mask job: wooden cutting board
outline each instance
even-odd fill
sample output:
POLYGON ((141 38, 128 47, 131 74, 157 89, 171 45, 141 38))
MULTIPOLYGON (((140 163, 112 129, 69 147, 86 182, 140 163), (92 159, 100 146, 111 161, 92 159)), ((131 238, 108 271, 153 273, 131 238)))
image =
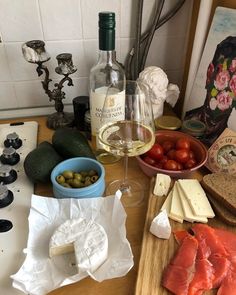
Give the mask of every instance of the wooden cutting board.
MULTIPOLYGON (((135 295, 169 295, 173 293, 171 293, 161 286, 161 282, 163 271, 166 266, 170 261, 178 247, 173 235, 172 233, 169 240, 160 239, 150 233, 149 229, 152 221, 155 216, 160 212, 160 209, 166 197, 157 197, 152 194, 155 180, 155 178, 152 178, 150 184, 150 189, 148 206, 143 236, 142 247, 139 265, 138 275, 137 277, 135 295)), ((224 228, 232 231, 236 232, 236 228, 234 227, 228 226, 216 218, 209 220, 208 224, 211 226, 224 228)), ((171 228, 175 231, 179 229, 189 229, 193 224, 188 222, 184 222, 183 224, 170 220, 171 228)), ((214 291, 205 292, 204 295, 214 295, 217 293, 215 289, 214 291)))

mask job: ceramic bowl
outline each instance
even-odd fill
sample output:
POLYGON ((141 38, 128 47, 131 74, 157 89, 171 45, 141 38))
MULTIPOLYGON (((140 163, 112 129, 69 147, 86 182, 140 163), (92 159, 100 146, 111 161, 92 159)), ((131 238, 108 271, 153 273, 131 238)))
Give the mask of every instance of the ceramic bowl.
POLYGON ((156 131, 156 142, 161 143, 165 141, 165 140, 169 140, 175 142, 180 138, 187 138, 190 142, 190 147, 193 152, 194 152, 197 164, 193 168, 174 171, 170 170, 167 170, 155 167, 148 164, 142 159, 142 155, 137 157, 138 163, 140 167, 145 174, 150 177, 154 176, 158 173, 161 173, 166 174, 174 178, 190 178, 192 174, 205 164, 207 160, 207 155, 208 155, 206 147, 197 139, 189 135, 182 132, 177 131, 165 130, 158 130, 160 131, 156 131))
POLYGON ((90 158, 81 157, 72 158, 61 162, 52 170, 51 176, 51 180, 53 187, 53 193, 56 198, 91 198, 102 197, 105 190, 105 171, 103 166, 99 162, 95 160, 90 158), (66 170, 71 170, 77 172, 93 170, 97 171, 99 177, 96 182, 86 187, 78 188, 68 188, 61 185, 56 181, 56 177, 60 174, 66 170))

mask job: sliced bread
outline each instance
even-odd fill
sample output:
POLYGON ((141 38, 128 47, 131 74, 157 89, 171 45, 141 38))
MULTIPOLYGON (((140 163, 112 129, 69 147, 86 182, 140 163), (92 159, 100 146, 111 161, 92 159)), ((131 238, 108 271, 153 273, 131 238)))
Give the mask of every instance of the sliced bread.
POLYGON ((207 193, 214 199, 223 207, 225 207, 234 214, 236 214, 236 175, 233 175, 225 173, 213 173, 204 176, 201 182, 201 184, 207 193))
POLYGON ((210 202, 215 213, 218 217, 220 219, 225 223, 229 225, 236 226, 236 215, 234 214, 225 207, 221 205, 218 201, 207 193, 207 196, 210 202))

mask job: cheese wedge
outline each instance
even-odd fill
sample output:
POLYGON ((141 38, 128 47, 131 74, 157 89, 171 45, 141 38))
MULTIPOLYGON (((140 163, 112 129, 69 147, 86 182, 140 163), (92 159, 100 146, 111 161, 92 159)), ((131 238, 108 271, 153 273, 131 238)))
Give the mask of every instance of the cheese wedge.
POLYGON ((192 209, 189 204, 188 200, 187 200, 183 191, 179 183, 180 182, 176 182, 176 186, 178 191, 181 204, 183 209, 184 215, 184 220, 191 222, 198 222, 207 223, 208 221, 209 220, 205 217, 196 215, 192 210, 192 209))
POLYGON ((166 199, 161 208, 161 211, 166 210, 167 213, 169 218, 171 218, 171 219, 180 223, 183 223, 183 219, 178 217, 176 216, 178 215, 172 215, 170 212, 172 200, 173 194, 173 188, 169 193, 167 197, 166 198, 166 199))
POLYGON ((170 187, 171 181, 171 180, 170 176, 161 173, 157 173, 155 181, 155 185, 154 187, 153 194, 157 196, 162 196, 167 195, 170 187))
POLYGON ((215 215, 210 204, 206 195, 198 180, 196 179, 179 179, 178 182, 184 195, 188 202, 192 210, 195 215, 204 217, 209 218, 213 218, 215 215))
POLYGON ((177 188, 177 182, 175 182, 172 193, 172 200, 170 208, 170 215, 178 220, 182 223, 185 217, 184 214, 182 206, 179 195, 177 188))
POLYGON ((151 233, 159 238, 165 239, 169 239, 169 238, 171 234, 171 228, 166 210, 164 210, 158 214, 153 220, 150 227, 150 231, 151 233))

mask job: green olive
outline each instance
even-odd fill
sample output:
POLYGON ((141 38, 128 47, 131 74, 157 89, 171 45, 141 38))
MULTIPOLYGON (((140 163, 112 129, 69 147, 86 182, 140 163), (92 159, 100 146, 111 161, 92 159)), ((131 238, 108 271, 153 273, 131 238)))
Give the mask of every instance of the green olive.
POLYGON ((98 180, 99 176, 97 175, 95 175, 90 178, 90 179, 92 183, 94 183, 98 180))
POLYGON ((66 178, 64 179, 68 179, 73 178, 73 173, 74 175, 73 171, 69 170, 64 170, 66 171, 63 171, 62 175, 66 178))
POLYGON ((71 188, 71 186, 67 183, 66 182, 61 184, 62 186, 67 188, 71 188))
POLYGON ((56 181, 60 184, 65 183, 65 179, 63 175, 59 175, 56 177, 56 181))
POLYGON ((74 179, 80 180, 81 182, 82 178, 82 175, 79 173, 74 173, 74 179))
POLYGON ((73 186, 74 179, 72 178, 68 179, 67 178, 66 183, 69 184, 72 188, 73 186))
POLYGON ((92 170, 89 170, 88 174, 89 176, 93 176, 97 175, 97 172, 95 170, 91 169, 92 170))
POLYGON ((89 179, 88 179, 84 182, 84 186, 88 186, 92 184, 91 180, 89 179))
POLYGON ((88 172, 86 171, 81 171, 80 174, 84 177, 86 177, 88 174, 88 172))
POLYGON ((72 183, 71 184, 72 187, 75 188, 79 188, 84 187, 84 185, 81 181, 77 179, 73 179, 72 183))

